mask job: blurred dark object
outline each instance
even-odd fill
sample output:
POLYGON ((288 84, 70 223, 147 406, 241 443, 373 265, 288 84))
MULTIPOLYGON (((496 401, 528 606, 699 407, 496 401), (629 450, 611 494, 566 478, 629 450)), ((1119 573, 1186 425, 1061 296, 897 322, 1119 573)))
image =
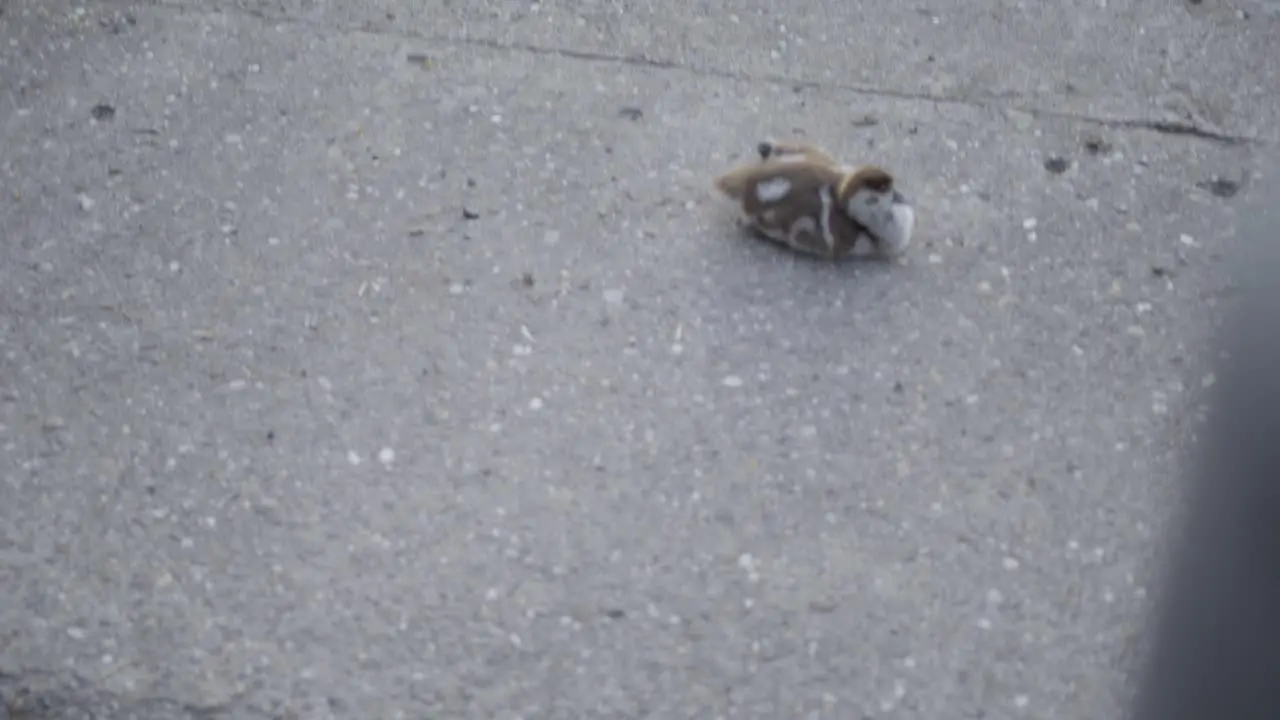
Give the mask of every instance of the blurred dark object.
POLYGON ((1219 361, 1217 393, 1212 397, 1208 433, 1190 474, 1172 557, 1159 598, 1151 649, 1132 720, 1271 720, 1280 718, 1280 166, 1275 166, 1244 205, 1232 255, 1242 293, 1220 340, 1228 356, 1219 361))

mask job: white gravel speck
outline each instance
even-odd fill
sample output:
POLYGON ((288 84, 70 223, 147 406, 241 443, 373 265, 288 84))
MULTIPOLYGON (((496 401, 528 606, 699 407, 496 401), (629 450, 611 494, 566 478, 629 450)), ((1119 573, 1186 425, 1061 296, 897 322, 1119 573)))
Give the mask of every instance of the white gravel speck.
POLYGON ((394 462, 395 458, 395 451, 389 447, 384 447, 379 451, 378 460, 384 465, 388 465, 394 462))
POLYGON ((730 375, 723 378, 722 383, 725 387, 736 388, 740 387, 745 383, 741 377, 734 375, 730 375))
POLYGON ((463 284, 455 282, 450 285, 449 290, 450 294, 454 295, 458 295, 462 294, 465 288, 463 284))
POLYGON ((1012 571, 1016 570, 1020 567, 1020 563, 1015 557, 1008 556, 1003 559, 1002 563, 1005 570, 1012 571))
POLYGON ((1023 229, 1030 230, 1036 228, 1038 223, 1037 219, 1034 217, 1030 217, 1023 220, 1023 229))
POLYGON ((354 466, 358 466, 362 462, 360 455, 354 450, 348 450, 346 456, 347 460, 350 464, 354 466))
POLYGON ((1196 241, 1191 235, 1185 234, 1181 234, 1179 239, 1182 244, 1191 247, 1198 247, 1198 243, 1196 241))
POLYGON ((538 397, 535 397, 530 400, 529 404, 529 408, 535 411, 539 410, 543 408, 544 404, 542 399, 538 397))
POLYGON ((85 194, 81 193, 77 197, 78 202, 81 209, 86 212, 90 211, 96 206, 96 201, 92 198, 85 194))
POLYGON ((1025 695, 1019 695, 1014 698, 1014 705, 1018 708, 1025 708, 1029 703, 1029 697, 1025 695))
POLYGON ((87 632, 82 628, 74 626, 66 628, 66 634, 73 639, 78 640, 84 640, 87 636, 87 632))
POLYGON ((612 305, 621 304, 625 296, 623 289, 612 288, 610 289, 606 289, 603 293, 603 298, 606 303, 612 305))
POLYGON ((941 255, 937 254, 930 254, 928 257, 928 262, 931 264, 941 264, 943 260, 941 255))

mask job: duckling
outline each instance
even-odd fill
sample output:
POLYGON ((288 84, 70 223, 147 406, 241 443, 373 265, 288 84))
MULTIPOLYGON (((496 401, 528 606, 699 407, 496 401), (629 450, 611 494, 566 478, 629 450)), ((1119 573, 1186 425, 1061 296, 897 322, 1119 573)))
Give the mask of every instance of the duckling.
MULTIPOLYGON (((886 257, 895 257, 904 253, 912 239, 915 219, 914 208, 906 196, 894 187, 886 203, 882 194, 869 193, 850 195, 850 200, 843 205, 845 212, 857 222, 877 250, 886 257)), ((770 139, 757 143, 757 150, 762 162, 770 161, 821 163, 834 167, 849 176, 858 171, 859 167, 839 163, 823 150, 811 144, 794 141, 782 142, 770 139)))
POLYGON ((842 167, 820 149, 810 145, 765 141, 756 146, 761 161, 739 166, 717 177, 713 183, 718 191, 740 205, 744 224, 767 238, 802 252, 838 260, 852 251, 861 237, 866 236, 884 256, 893 257, 901 254, 910 242, 914 223, 913 210, 902 194, 894 189, 892 175, 878 166, 842 167))

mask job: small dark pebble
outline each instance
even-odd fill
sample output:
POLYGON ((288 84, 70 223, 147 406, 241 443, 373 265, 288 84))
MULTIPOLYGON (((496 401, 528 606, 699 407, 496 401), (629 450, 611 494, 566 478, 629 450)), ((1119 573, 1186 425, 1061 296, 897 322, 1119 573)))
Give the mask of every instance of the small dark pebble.
POLYGON ((113 119, 116 113, 115 108, 107 104, 97 104, 91 110, 91 114, 94 119, 100 121, 107 121, 113 119))
POLYGON ((1219 177, 1215 177, 1210 180, 1197 183, 1197 187, 1208 192, 1217 197, 1222 198, 1230 198, 1236 195, 1240 188, 1240 183, 1219 177))
POLYGON ((414 238, 421 237, 425 234, 425 230, 420 228, 416 228, 409 231, 408 236, 414 238))
POLYGON ((468 208, 464 207, 462 212, 464 219, 469 220, 474 220, 480 217, 479 213, 468 208))
POLYGON ((466 184, 468 188, 472 188, 476 187, 476 181, 472 178, 468 177, 466 180, 466 184))
POLYGON ((269 430, 266 435, 266 438, 269 444, 270 443, 274 442, 275 434, 273 430, 269 430))
POLYGON ((411 53, 406 55, 406 60, 411 64, 426 66, 430 60, 427 55, 419 53, 411 53))
POLYGON ((643 116, 643 112, 640 108, 632 107, 621 107, 618 112, 619 116, 632 121, 639 121, 643 116))
POLYGON ((624 619, 627 616, 624 610, 616 608, 612 608, 605 611, 605 615, 611 619, 616 620, 624 619))
POLYGON ((869 127, 877 125, 880 121, 873 115, 867 114, 851 120, 851 124, 856 127, 869 127))
POLYGON ((894 393, 900 393, 904 392, 904 385, 899 381, 894 383, 893 390, 894 393))
POLYGON ((1174 274, 1170 269, 1162 266, 1152 266, 1151 271, 1152 275, 1161 278, 1170 277, 1174 274))
POLYGON ((1049 172, 1055 174, 1061 174, 1067 171, 1070 165, 1069 161, 1062 157, 1058 156, 1054 156, 1047 159, 1044 164, 1044 168, 1049 172))
POLYGON ((530 272, 526 272, 522 274, 521 280, 522 284, 526 287, 533 287, 535 283, 534 275, 530 272))
POLYGON ((1086 137, 1083 143, 1085 149, 1092 155, 1098 155, 1108 153, 1112 149, 1112 145, 1100 136, 1096 135, 1091 135, 1086 137))

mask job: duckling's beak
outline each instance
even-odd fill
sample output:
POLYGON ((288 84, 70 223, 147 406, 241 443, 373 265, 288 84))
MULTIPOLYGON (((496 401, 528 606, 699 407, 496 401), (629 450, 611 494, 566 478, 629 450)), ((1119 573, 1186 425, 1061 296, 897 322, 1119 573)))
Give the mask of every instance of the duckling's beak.
POLYGON ((892 200, 892 204, 898 205, 901 204, 909 204, 907 200, 903 194, 899 191, 895 189, 893 193, 892 200))

